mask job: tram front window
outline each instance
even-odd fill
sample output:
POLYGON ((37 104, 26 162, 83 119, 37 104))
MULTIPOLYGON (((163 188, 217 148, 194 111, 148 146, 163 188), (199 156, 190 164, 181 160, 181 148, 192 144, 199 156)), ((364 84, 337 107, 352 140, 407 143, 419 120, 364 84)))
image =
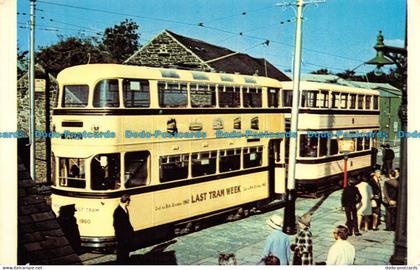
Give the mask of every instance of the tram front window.
POLYGON ((85 167, 85 159, 75 158, 59 158, 59 186, 63 187, 80 188, 86 188, 85 167))
POLYGON ((91 162, 91 190, 112 190, 119 189, 120 185, 120 154, 101 154, 94 157, 91 162))

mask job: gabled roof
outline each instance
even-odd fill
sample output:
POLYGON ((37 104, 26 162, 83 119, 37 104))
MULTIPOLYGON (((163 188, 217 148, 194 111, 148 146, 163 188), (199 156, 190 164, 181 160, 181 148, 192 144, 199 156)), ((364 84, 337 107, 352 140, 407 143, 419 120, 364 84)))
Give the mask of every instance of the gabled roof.
MULTIPOLYGON (((156 38, 165 33, 171 37, 182 46, 188 50, 205 65, 213 69, 217 72, 234 73, 245 75, 254 75, 265 76, 283 81, 290 81, 290 79, 283 73, 266 60, 261 58, 255 58, 247 54, 232 51, 232 50, 205 42, 200 40, 182 36, 168 30, 163 30, 156 38)), ((141 48, 134 54, 127 59, 124 63, 128 63, 132 64, 135 57, 138 54, 152 42, 150 41, 146 45, 141 48)))
POLYGON ((182 36, 168 30, 164 30, 184 46, 190 50, 202 60, 217 71, 229 73, 237 73, 247 75, 255 75, 271 77, 272 78, 283 81, 290 81, 290 79, 283 73, 266 60, 262 58, 255 58, 247 54, 232 51, 232 50, 205 42, 200 40, 182 36), (265 74, 265 70, 267 70, 267 74, 265 74))

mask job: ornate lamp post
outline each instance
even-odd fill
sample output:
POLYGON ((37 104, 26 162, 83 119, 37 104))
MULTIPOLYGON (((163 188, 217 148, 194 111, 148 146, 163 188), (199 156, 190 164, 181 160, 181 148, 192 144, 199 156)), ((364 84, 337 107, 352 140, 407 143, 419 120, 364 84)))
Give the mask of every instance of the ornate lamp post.
MULTIPOLYGON (((407 159, 407 140, 405 136, 401 138, 400 147, 400 172, 399 189, 397 207, 397 221, 396 225, 394 254, 391 256, 390 261, 393 264, 407 264, 407 159)), ((381 70, 382 66, 386 65, 395 64, 403 74, 402 100, 399 111, 399 115, 401 122, 401 130, 405 132, 407 131, 407 52, 407 42, 405 42, 405 47, 403 48, 388 46, 384 45, 384 38, 380 30, 377 39, 377 43, 374 47, 377 52, 376 57, 365 63, 367 64, 376 65, 375 74, 380 75, 382 74, 381 70)))

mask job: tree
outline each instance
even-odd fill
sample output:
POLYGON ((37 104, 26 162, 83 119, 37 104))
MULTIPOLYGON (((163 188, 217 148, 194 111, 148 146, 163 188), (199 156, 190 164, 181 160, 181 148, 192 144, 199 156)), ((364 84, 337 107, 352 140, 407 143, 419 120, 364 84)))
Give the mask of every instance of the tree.
POLYGON ((327 69, 322 69, 324 68, 317 70, 316 71, 312 71, 311 74, 316 74, 327 75, 332 73, 327 69))
POLYGON ((41 47, 36 54, 36 63, 38 63, 50 72, 54 77, 64 68, 76 65, 91 63, 115 63, 115 61, 108 51, 105 50, 102 45, 97 42, 94 38, 89 38, 69 37, 65 39, 63 38, 57 43, 48 47, 41 47))
POLYGON ((354 70, 352 70, 346 69, 344 72, 338 73, 336 75, 343 79, 348 80, 354 80, 355 76, 356 78, 355 74, 356 74, 354 70))
POLYGON ((111 54, 115 58, 118 63, 121 63, 129 57, 138 50, 140 34, 136 33, 139 27, 136 22, 126 19, 118 25, 114 25, 114 27, 108 28, 105 29, 102 42, 105 47, 111 54))

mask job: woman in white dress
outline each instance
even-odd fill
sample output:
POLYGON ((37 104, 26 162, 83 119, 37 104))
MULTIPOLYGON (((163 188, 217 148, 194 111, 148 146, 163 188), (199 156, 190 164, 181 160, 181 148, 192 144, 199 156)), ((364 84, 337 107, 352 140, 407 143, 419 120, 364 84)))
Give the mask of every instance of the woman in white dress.
POLYGON ((368 183, 368 180, 366 176, 362 176, 362 181, 358 184, 356 186, 358 189, 362 197, 361 201, 358 206, 358 212, 357 210, 358 218, 358 224, 359 228, 363 228, 364 226, 364 231, 368 230, 369 221, 370 217, 372 214, 372 206, 371 201, 373 197, 373 193, 372 188, 368 183))

